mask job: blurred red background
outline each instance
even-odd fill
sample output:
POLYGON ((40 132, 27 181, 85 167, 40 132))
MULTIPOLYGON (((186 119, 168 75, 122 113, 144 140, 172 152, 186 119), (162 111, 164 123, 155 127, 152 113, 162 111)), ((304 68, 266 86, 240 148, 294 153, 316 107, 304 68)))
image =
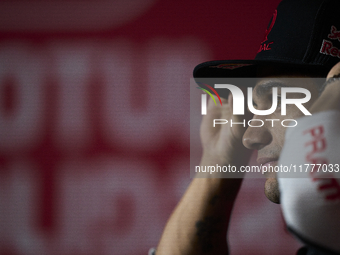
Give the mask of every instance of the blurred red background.
MULTIPOLYGON (((147 254, 148 248, 156 246, 168 217, 190 181, 189 172, 189 80, 196 65, 204 61, 220 59, 250 59, 254 58, 268 23, 279 1, 266 0, 262 1, 241 0, 237 1, 150 0, 24 1, 0 1, 0 238, 0 255, 40 254, 63 254, 67 255, 96 254, 147 254)), ((231 254, 294 254, 299 244, 285 232, 279 206, 270 203, 263 195, 263 179, 246 179, 235 208, 230 233, 231 254)))

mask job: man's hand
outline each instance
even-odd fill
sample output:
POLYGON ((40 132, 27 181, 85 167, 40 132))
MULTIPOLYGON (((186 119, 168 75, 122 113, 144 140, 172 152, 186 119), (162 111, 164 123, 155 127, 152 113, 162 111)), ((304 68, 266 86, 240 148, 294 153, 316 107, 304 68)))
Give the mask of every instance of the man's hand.
POLYGON ((233 115, 233 101, 232 95, 230 92, 228 100, 222 98, 222 106, 220 105, 215 106, 213 100, 209 99, 207 110, 207 115, 204 116, 202 120, 200 135, 203 149, 203 155, 201 165, 208 164, 215 164, 217 163, 222 165, 227 164, 235 165, 240 164, 247 164, 251 152, 242 145, 242 138, 247 127, 240 124, 235 124, 231 128, 230 119, 233 123, 237 122, 241 124, 245 118, 245 124, 249 120, 250 114, 246 116, 240 115, 233 115), (225 119, 229 122, 226 124, 219 124, 213 127, 213 119, 225 119))
POLYGON ((311 107, 310 111, 312 114, 314 113, 331 110, 336 110, 340 111, 340 66, 340 62, 334 66, 330 71, 327 76, 326 85, 323 91, 320 96, 311 107), (339 79, 333 79, 333 77, 338 77, 339 79))
POLYGON ((338 76, 339 78, 340 70, 340 62, 336 64, 330 71, 327 76, 327 81, 330 77, 331 78, 335 76, 338 76))

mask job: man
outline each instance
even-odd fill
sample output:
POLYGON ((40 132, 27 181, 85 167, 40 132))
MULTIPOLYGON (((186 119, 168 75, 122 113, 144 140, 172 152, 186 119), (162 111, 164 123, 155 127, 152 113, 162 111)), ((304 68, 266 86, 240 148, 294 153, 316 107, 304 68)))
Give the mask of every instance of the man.
MULTIPOLYGON (((213 119, 231 119, 238 123, 243 116, 233 115, 232 93, 223 99, 223 106, 216 106, 210 101, 201 125, 201 138, 203 153, 200 165, 204 166, 215 165, 233 165, 238 167, 246 165, 253 150, 258 152, 258 164, 264 166, 288 165, 293 163, 298 165, 311 164, 329 165, 334 166, 340 163, 335 154, 325 150, 326 146, 336 146, 338 141, 337 121, 340 117, 340 82, 337 77, 340 73, 340 65, 336 65, 340 58, 340 17, 337 12, 340 8, 340 1, 332 0, 283 0, 275 11, 267 29, 255 60, 241 61, 216 61, 204 63, 194 69, 194 78, 209 77, 259 77, 258 81, 255 85, 253 95, 253 106, 259 110, 269 109, 272 104, 272 84, 279 88, 278 95, 283 87, 298 87, 308 89, 312 98, 304 105, 313 116, 298 119, 299 125, 286 131, 285 127, 272 126, 272 122, 267 122, 261 127, 244 127, 240 125, 231 126, 227 125, 212 126, 213 119), (313 77, 327 77, 328 81, 323 86, 314 81, 313 77), (290 78, 304 78, 302 83, 290 78)), ((194 178, 168 222, 157 249, 157 255, 166 254, 228 254, 228 245, 226 239, 230 216, 242 179, 220 178, 194 178)), ((308 171, 303 178, 278 178, 273 172, 267 178, 265 185, 265 195, 276 204, 281 202, 286 223, 290 231, 306 244, 306 248, 300 249, 297 254, 340 254, 340 197, 336 192, 339 183, 337 178, 331 178, 325 181, 308 171), (319 191, 330 186, 328 180, 332 180, 332 192, 325 195, 319 191)), ((266 116, 253 116, 253 119, 295 119, 304 116, 298 108, 288 107, 286 116, 282 116, 279 109, 266 116)), ((298 98, 298 93, 291 96, 298 98)), ((280 177, 285 177, 279 172, 280 177)))

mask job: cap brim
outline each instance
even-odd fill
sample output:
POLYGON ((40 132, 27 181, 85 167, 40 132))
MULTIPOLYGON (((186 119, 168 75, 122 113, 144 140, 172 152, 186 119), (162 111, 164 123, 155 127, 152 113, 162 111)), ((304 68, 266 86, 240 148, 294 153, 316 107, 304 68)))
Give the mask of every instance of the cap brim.
MULTIPOLYGON (((259 78, 257 70, 258 70, 258 67, 262 66, 266 67, 276 65, 283 69, 287 68, 287 71, 292 70, 301 70, 317 71, 325 77, 330 69, 330 67, 328 66, 317 64, 316 65, 310 64, 298 64, 290 62, 286 62, 269 60, 220 60, 216 61, 211 61, 202 63, 196 66, 193 72, 193 75, 197 84, 201 87, 207 88, 201 84, 210 84, 211 80, 207 79, 208 78, 259 78)), ((250 84, 244 79, 242 84, 238 79, 238 86, 255 86, 250 84)), ((222 90, 218 93, 220 93, 221 97, 228 98, 229 91, 222 90)))
POLYGON ((306 70, 316 70, 325 72, 325 78, 330 68, 330 66, 323 65, 319 64, 305 64, 288 62, 268 60, 220 60, 216 61, 211 61, 202 63, 198 65, 194 68, 193 74, 194 78, 241 78, 241 77, 245 78, 258 77, 257 70, 259 66, 271 66, 276 64, 282 66, 286 66, 290 68, 302 68, 306 70))

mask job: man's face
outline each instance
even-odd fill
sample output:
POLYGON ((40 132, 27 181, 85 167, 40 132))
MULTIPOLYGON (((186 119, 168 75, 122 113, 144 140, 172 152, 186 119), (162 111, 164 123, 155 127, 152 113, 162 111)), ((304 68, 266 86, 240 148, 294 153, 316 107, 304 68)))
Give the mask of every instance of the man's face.
MULTIPOLYGON (((283 116, 281 114, 281 102, 280 98, 281 94, 281 90, 280 86, 287 87, 299 87, 308 89, 311 94, 311 100, 303 105, 307 110, 311 106, 318 96, 319 92, 317 84, 310 78, 297 74, 287 74, 281 73, 277 70, 269 70, 261 73, 263 78, 259 79, 253 91, 253 104, 255 109, 262 110, 270 109, 272 105, 272 87, 278 87, 278 106, 275 112, 270 115, 260 116, 254 115, 253 119, 259 119, 263 120, 265 124, 261 127, 248 127, 243 137, 243 143, 247 148, 259 151, 258 152, 257 161, 259 165, 276 166, 284 143, 285 133, 286 128, 281 125, 281 120, 288 119, 296 119, 305 115, 294 105, 287 105, 287 114, 283 116), (265 119, 279 119, 280 121, 275 121, 274 124, 270 121, 265 121, 265 119), (304 78, 302 83, 302 79, 292 79, 295 78, 304 78)), ((276 203, 280 203, 280 196, 275 172, 266 174, 265 193, 268 199, 276 203)), ((288 93, 286 98, 301 98, 306 96, 300 93, 288 93)))

